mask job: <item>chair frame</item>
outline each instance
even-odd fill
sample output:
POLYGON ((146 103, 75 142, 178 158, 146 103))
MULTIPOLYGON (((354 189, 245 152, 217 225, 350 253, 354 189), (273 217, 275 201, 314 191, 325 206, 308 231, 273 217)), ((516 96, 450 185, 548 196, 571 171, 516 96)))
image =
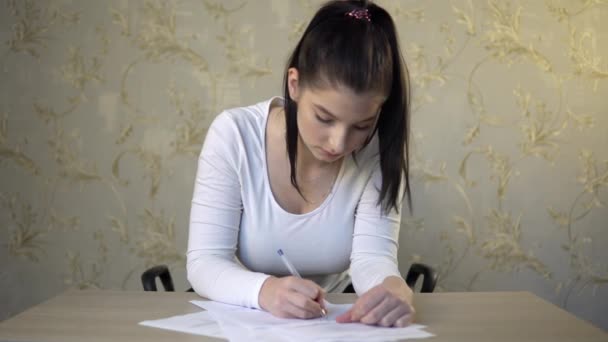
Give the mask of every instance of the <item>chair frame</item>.
MULTIPOLYGON (((433 292, 438 280, 438 274, 431 266, 421 263, 415 263, 411 265, 406 276, 405 280, 409 287, 414 289, 419 277, 423 276, 423 281, 420 293, 429 293, 433 292)), ((158 291, 156 281, 157 277, 161 281, 164 291, 170 292, 174 292, 175 288, 173 282, 169 269, 167 265, 158 265, 150 268, 143 272, 141 279, 144 291, 158 291)), ((347 289, 344 293, 353 293, 352 284, 347 289)), ((193 292, 192 287, 186 291, 193 292)))

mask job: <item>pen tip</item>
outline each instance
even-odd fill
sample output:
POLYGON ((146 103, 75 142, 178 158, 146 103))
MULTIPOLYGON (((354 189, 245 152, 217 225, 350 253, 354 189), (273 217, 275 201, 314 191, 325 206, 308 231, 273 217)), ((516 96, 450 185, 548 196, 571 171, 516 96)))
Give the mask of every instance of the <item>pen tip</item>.
POLYGON ((281 256, 284 254, 282 250, 283 249, 279 249, 278 248, 277 253, 281 256))

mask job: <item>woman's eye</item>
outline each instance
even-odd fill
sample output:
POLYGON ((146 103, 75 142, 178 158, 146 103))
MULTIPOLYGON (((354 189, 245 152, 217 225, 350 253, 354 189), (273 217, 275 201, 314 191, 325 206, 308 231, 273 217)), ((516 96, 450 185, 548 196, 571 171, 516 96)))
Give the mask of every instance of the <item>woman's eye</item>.
POLYGON ((372 127, 371 126, 367 126, 361 127, 355 126, 355 129, 362 131, 368 130, 372 127))
POLYGON ((321 123, 326 123, 326 124, 331 122, 331 119, 325 119, 319 116, 320 115, 315 115, 318 121, 323 122, 321 123))

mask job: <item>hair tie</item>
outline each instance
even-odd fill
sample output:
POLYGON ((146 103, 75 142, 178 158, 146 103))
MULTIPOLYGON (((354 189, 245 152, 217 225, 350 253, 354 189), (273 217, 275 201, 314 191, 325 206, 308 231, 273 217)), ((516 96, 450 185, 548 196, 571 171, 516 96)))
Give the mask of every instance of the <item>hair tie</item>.
POLYGON ((366 8, 364 9, 354 9, 346 13, 345 15, 359 20, 365 20, 369 22, 371 22, 371 18, 369 12, 370 11, 366 8))

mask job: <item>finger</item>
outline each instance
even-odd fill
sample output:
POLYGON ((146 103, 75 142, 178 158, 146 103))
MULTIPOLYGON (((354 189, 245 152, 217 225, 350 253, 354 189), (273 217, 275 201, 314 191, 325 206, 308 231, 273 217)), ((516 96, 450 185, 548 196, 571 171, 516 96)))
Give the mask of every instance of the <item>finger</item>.
POLYGON ((381 318, 377 324, 384 327, 390 327, 395 325, 397 321, 397 320, 406 315, 411 313, 408 307, 403 305, 402 305, 395 308, 387 314, 382 318, 381 318))
POLYGON ((410 312, 398 319, 396 321, 394 324, 395 327, 405 327, 413 323, 414 319, 414 313, 412 312, 410 312))
POLYGON ((301 294, 296 292, 292 292, 288 299, 289 303, 296 307, 300 308, 308 313, 306 318, 318 317, 321 316, 321 307, 319 303, 301 294))
POLYGON ((386 296, 386 290, 379 287, 370 290, 361 296, 355 303, 353 312, 351 316, 354 321, 358 321, 364 316, 368 313, 381 302, 383 301, 386 296))
POLYGON ((288 285, 290 289, 297 292, 307 296, 308 298, 314 299, 318 297, 319 293, 323 291, 323 289, 315 283, 309 280, 296 277, 290 277, 288 285))
POLYGON ((320 293, 319 294, 315 300, 315 301, 319 303, 319 304, 323 310, 326 310, 325 297, 325 291, 323 290, 318 292, 320 293))
POLYGON ((317 297, 314 299, 321 303, 324 303, 325 297, 325 290, 321 288, 320 291, 318 291, 317 297))
POLYGON ((336 322, 339 323, 350 323, 354 322, 351 317, 353 309, 352 306, 349 310, 342 314, 337 317, 336 318, 336 322))
POLYGON ((311 313, 297 306, 290 302, 288 302, 284 304, 282 309, 284 313, 283 317, 286 318, 290 318, 305 319, 312 318, 310 317, 311 313))
POLYGON ((384 298, 378 305, 374 307, 370 310, 362 317, 361 316, 360 322, 365 324, 372 325, 376 324, 389 313, 393 310, 398 307, 398 303, 391 298, 384 298))
POLYGON ((305 309, 294 304, 290 302, 286 302, 284 306, 284 310, 287 314, 287 318, 308 319, 316 318, 320 316, 318 314, 316 315, 305 309))

